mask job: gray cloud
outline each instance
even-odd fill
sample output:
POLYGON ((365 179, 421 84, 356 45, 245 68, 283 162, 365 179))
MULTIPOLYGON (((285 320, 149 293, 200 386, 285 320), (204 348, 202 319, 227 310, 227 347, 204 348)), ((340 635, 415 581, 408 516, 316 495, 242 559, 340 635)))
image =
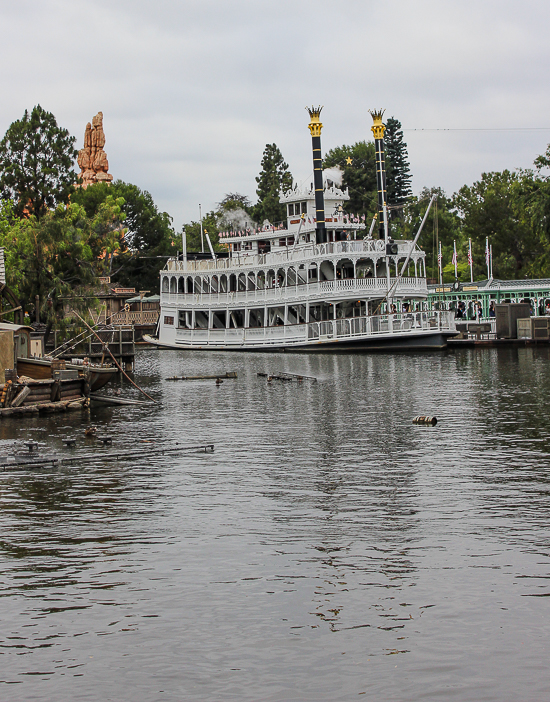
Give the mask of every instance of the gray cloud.
MULTIPOLYGON (((1 1, 0 12, 3 29, 2 55, 4 99, 0 107, 0 132, 38 102, 75 135, 80 148, 86 123, 102 109, 111 174, 149 190, 160 207, 173 215, 176 225, 198 216, 198 202, 208 211, 229 191, 241 191, 253 199, 264 144, 276 142, 298 182, 308 182, 312 168, 305 104, 323 104, 323 149, 371 137, 369 108, 384 107, 407 128, 452 127, 456 128, 550 126, 546 73, 550 51, 546 35, 550 10, 541 2, 405 0, 330 2, 326 0, 109 0, 1 1)), ((440 185, 449 193, 478 178, 483 171, 530 166, 535 156, 545 150, 550 132, 406 132, 415 192, 425 186, 440 185)))

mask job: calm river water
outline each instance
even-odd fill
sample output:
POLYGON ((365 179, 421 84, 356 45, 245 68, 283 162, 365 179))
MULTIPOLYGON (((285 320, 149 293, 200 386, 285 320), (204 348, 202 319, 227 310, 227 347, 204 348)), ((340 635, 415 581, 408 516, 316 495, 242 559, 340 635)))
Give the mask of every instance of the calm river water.
POLYGON ((137 358, 136 377, 162 403, 157 407, 91 409, 90 422, 113 436, 113 448, 102 449, 84 436, 80 414, 0 421, 0 452, 12 454, 14 439, 35 438, 48 450, 68 455, 59 438, 67 433, 78 436, 77 454, 141 448, 160 442, 215 443, 215 452, 38 469, 0 472, 0 700, 154 702, 158 701, 445 700, 550 700, 550 407, 550 349, 494 349, 408 355, 259 355, 142 350, 137 358), (267 383, 257 372, 289 371, 319 377, 319 383, 267 383), (166 382, 167 376, 234 371, 237 380, 166 382), (440 420, 435 428, 412 426, 412 417, 432 413, 440 420))

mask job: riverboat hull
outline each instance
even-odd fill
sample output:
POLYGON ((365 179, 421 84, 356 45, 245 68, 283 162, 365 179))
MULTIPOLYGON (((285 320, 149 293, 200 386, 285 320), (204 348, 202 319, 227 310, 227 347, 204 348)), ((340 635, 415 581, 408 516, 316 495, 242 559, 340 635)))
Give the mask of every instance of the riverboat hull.
POLYGON ((159 348, 168 349, 191 350, 265 352, 304 353, 314 352, 319 353, 396 351, 441 350, 447 349, 447 339, 451 336, 455 336, 457 332, 449 333, 439 332, 419 337, 374 339, 337 340, 298 345, 276 345, 265 346, 244 344, 228 346, 193 344, 182 342, 173 344, 160 341, 156 338, 148 335, 143 336, 146 342, 159 348))
POLYGON ((298 325, 244 329, 211 330, 207 329, 190 330, 182 329, 175 330, 171 339, 157 339, 147 335, 144 339, 160 348, 237 351, 332 352, 419 350, 438 350, 446 348, 448 338, 457 335, 451 315, 445 312, 405 314, 335 320, 298 325))

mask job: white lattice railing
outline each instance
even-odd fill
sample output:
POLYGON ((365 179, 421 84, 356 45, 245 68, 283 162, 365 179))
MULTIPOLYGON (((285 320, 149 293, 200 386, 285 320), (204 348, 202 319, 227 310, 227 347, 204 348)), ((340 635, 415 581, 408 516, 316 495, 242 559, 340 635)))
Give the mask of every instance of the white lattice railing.
POLYGON ((304 344, 319 341, 332 341, 383 336, 406 336, 430 334, 437 332, 455 332, 454 313, 445 311, 431 311, 406 314, 386 315, 322 321, 303 324, 241 329, 176 329, 176 342, 185 345, 228 347, 235 346, 259 346, 304 344))
MULTIPOLYGON (((328 296, 337 296, 344 299, 363 296, 369 298, 385 295, 388 289, 387 280, 383 278, 358 278, 296 285, 291 286, 227 292, 161 293, 161 304, 184 306, 188 309, 207 306, 215 308, 254 304, 263 304, 275 302, 317 301, 328 296)), ((401 278, 392 293, 394 297, 422 297, 427 295, 427 288, 425 280, 421 278, 401 278)), ((395 279, 391 278, 389 286, 393 286, 395 279)))

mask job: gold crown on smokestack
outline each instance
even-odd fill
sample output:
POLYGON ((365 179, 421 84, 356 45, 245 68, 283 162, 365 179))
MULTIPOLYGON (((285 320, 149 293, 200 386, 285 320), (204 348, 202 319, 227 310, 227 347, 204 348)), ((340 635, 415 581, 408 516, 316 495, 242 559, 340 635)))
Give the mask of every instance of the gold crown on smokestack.
POLYGON ((320 106, 316 108, 312 106, 311 108, 307 107, 306 108, 309 113, 311 121, 309 125, 310 132, 312 137, 316 136, 320 136, 323 125, 320 121, 320 114, 324 106, 320 106))
POLYGON ((373 125, 371 129, 374 135, 375 139, 383 139, 384 136, 385 126, 382 121, 382 119, 385 109, 379 110, 369 110, 370 113, 373 119, 373 125))

